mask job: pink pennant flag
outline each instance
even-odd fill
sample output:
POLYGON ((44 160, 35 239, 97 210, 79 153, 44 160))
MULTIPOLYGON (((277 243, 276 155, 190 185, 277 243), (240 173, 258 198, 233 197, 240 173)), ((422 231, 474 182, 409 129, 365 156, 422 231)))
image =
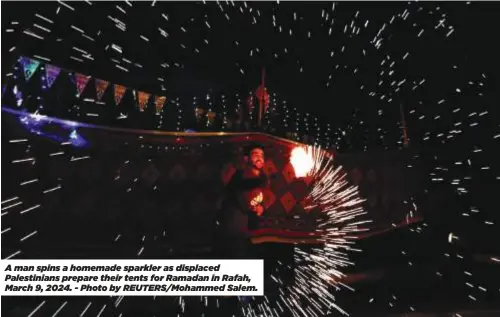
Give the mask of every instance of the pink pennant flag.
POLYGON ((77 96, 79 97, 83 92, 90 78, 90 76, 85 75, 78 73, 75 74, 77 89, 77 96))

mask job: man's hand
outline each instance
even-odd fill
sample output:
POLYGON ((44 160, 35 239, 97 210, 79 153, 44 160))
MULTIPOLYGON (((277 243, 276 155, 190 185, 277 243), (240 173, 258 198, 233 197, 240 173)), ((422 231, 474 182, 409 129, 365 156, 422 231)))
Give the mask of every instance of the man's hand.
POLYGON ((252 206, 251 207, 252 211, 256 213, 259 216, 261 216, 264 212, 265 211, 263 206, 259 204, 258 205, 252 206))

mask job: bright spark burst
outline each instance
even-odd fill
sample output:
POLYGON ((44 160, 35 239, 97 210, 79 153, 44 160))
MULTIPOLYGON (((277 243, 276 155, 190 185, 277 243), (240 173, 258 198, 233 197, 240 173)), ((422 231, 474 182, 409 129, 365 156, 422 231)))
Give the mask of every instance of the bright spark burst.
MULTIPOLYGON (((319 208, 326 218, 318 224, 316 232, 318 238, 319 246, 310 248, 306 247, 296 246, 294 258, 294 271, 295 279, 292 285, 286 285, 274 276, 270 276, 280 287, 279 294, 287 294, 280 297, 276 304, 280 307, 287 307, 293 316, 299 312, 305 316, 321 316, 329 313, 329 309, 333 308, 345 315, 349 314, 336 304, 332 291, 346 288, 353 291, 349 286, 343 283, 344 269, 355 264, 349 260, 349 252, 360 252, 354 246, 358 234, 368 230, 362 226, 372 221, 366 219, 367 212, 362 207, 364 199, 360 198, 357 186, 350 185, 346 178, 346 174, 341 166, 335 166, 333 159, 327 152, 318 147, 310 146, 306 148, 295 148, 291 157, 301 174, 306 173, 312 178, 309 192, 304 200, 306 209, 310 210, 319 208)), ((265 315, 276 308, 268 301, 249 304, 246 316, 265 315)))

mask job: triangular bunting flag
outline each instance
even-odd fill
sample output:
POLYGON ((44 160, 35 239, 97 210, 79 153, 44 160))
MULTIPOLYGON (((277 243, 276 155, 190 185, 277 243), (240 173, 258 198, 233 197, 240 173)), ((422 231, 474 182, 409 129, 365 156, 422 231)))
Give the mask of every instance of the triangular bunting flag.
POLYGON ((98 101, 100 101, 106 90, 110 82, 99 79, 96 78, 95 80, 96 92, 98 101))
POLYGON ((156 113, 158 116, 161 112, 163 108, 164 104, 166 100, 166 97, 162 96, 155 96, 156 113))
POLYGON ((75 73, 76 84, 77 88, 77 95, 78 97, 81 95, 85 88, 90 78, 90 76, 84 75, 79 73, 75 73))
POLYGON ((139 108, 142 113, 146 107, 149 100, 150 94, 143 92, 139 91, 138 94, 138 98, 139 108))
POLYGON ((122 98, 126 91, 126 87, 124 86, 119 85, 115 84, 114 87, 114 96, 115 104, 118 105, 119 105, 122 99, 122 98))
POLYGON ((60 73, 61 69, 55 66, 48 64, 45 65, 46 75, 46 79, 47 87, 50 88, 51 88, 52 85, 57 78, 60 73))
POLYGON ((26 81, 30 81, 29 80, 36 71, 40 63, 39 61, 35 60, 25 57, 21 57, 20 59, 20 63, 22 66, 24 75, 26 79, 26 81))

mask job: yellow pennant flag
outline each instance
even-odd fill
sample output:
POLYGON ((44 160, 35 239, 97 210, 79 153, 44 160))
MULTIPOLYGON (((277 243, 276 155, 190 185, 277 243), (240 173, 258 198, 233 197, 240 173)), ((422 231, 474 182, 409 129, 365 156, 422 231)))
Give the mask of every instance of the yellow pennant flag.
POLYGON ((138 99, 139 109, 142 113, 146 107, 149 100, 150 94, 148 93, 139 91, 138 94, 138 99))
POLYGON ((164 104, 166 100, 166 97, 162 96, 155 96, 156 113, 158 116, 161 112, 163 108, 164 104))

